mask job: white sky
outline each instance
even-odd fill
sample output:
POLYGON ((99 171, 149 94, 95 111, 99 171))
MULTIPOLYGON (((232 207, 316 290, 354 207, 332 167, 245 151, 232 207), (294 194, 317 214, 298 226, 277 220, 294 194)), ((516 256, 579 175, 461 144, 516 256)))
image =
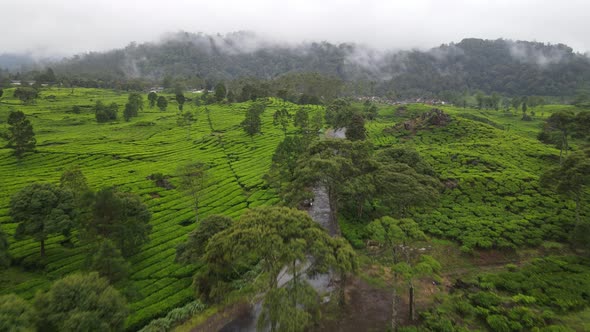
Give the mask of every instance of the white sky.
POLYGON ((354 42, 384 49, 428 48, 470 37, 493 39, 502 38, 567 44, 580 52, 590 51, 590 0, 352 0, 207 0, 0 0, 0 53, 17 52, 32 52, 38 55, 63 55, 125 47, 129 42, 157 41, 164 33, 180 31, 214 33, 225 33, 243 30, 253 31, 263 36, 291 42, 309 41, 354 42))

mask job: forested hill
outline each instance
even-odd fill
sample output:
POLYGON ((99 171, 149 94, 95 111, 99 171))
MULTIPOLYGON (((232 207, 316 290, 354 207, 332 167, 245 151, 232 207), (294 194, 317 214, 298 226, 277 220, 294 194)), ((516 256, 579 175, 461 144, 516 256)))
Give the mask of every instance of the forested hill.
POLYGON ((326 42, 317 43, 287 44, 265 41, 253 34, 243 32, 224 35, 207 35, 181 32, 169 36, 156 43, 131 44, 124 48, 103 53, 92 53, 76 56, 53 65, 56 73, 74 75, 106 81, 140 77, 159 80, 167 77, 198 78, 210 85, 217 81, 248 77, 267 79, 291 72, 316 72, 349 81, 365 82, 370 88, 370 93, 380 95, 389 94, 393 91, 397 97, 426 96, 449 91, 481 90, 487 93, 496 92, 508 95, 572 96, 581 87, 590 82, 590 59, 585 55, 573 52, 571 48, 562 44, 553 45, 535 42, 496 40, 468 39, 424 51, 380 51, 353 44, 333 44, 326 42))

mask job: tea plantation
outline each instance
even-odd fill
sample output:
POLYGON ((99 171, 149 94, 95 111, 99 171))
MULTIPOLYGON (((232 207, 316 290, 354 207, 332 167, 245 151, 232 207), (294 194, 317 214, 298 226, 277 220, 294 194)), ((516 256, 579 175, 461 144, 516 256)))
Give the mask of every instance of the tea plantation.
MULTIPOLYGON (((37 150, 18 161, 9 149, 0 149, 0 220, 2 229, 12 235, 17 227, 9 217, 9 203, 11 195, 32 182, 59 182, 60 175, 68 166, 78 165, 94 190, 115 185, 122 189, 140 195, 151 211, 153 228, 149 243, 142 248, 141 252, 130 258, 132 268, 128 284, 120 285, 130 293, 130 307, 132 311, 127 323, 128 327, 139 327, 160 315, 193 299, 192 276, 197 267, 181 265, 174 262, 175 248, 194 227, 194 214, 189 199, 177 190, 158 187, 149 176, 161 172, 173 186, 176 182, 174 175, 178 166, 189 161, 200 161, 210 166, 208 186, 204 191, 200 212, 201 217, 211 214, 224 214, 235 218, 248 208, 277 203, 277 197, 265 187, 262 177, 269 168, 272 153, 285 134, 271 124, 274 110, 283 106, 273 100, 262 116, 262 134, 251 138, 244 133, 239 126, 248 104, 197 106, 186 104, 184 108, 197 114, 197 120, 191 129, 191 139, 187 141, 187 129, 177 126, 177 106, 172 103, 165 112, 146 106, 138 117, 129 122, 97 124, 92 108, 97 100, 125 105, 127 94, 95 89, 63 89, 51 88, 43 91, 35 105, 25 106, 15 99, 4 97, 0 106, 0 117, 4 122, 10 108, 24 111, 33 124, 37 141, 37 150), (80 115, 70 112, 75 104, 82 109, 80 115)), ((39 243, 33 240, 11 241, 10 251, 15 261, 24 266, 24 270, 14 268, 0 273, 0 294, 15 292, 27 299, 32 298, 37 290, 48 288, 51 281, 82 268, 86 254, 85 248, 75 243, 71 249, 63 243, 64 237, 56 236, 47 241, 47 256, 43 269, 39 269, 39 243)), ((4 96, 13 95, 9 89, 4 96)))
MULTIPOLYGON (((269 169, 273 152, 284 136, 280 128, 273 126, 273 112, 284 107, 293 114, 300 106, 270 98, 262 119, 262 134, 249 137, 239 126, 250 103, 197 106, 188 101, 184 108, 195 113, 197 120, 190 129, 190 140, 186 129, 177 125, 177 105, 172 101, 165 112, 148 106, 129 122, 120 121, 98 124, 92 108, 97 100, 125 105, 127 93, 95 89, 69 89, 47 88, 34 105, 25 105, 13 98, 11 89, 5 90, 0 106, 0 118, 4 122, 11 108, 23 111, 33 124, 37 141, 37 150, 18 161, 7 148, 0 149, 0 227, 11 236, 17 228, 9 216, 10 196, 32 182, 59 182, 60 175, 69 166, 76 165, 82 170, 94 190, 110 185, 140 195, 152 214, 150 240, 139 253, 130 258, 131 272, 128 280, 117 286, 127 294, 131 311, 126 327, 134 330, 193 300, 192 276, 199 266, 175 264, 175 249, 194 228, 194 213, 189 199, 172 187, 178 182, 175 173, 178 166, 190 161, 199 161, 208 164, 210 177, 201 202, 200 217, 221 213, 235 218, 251 207, 279 204, 279 197, 264 183, 263 176, 269 169), (158 186, 151 176, 160 173, 172 186, 158 186), (72 113, 73 105, 82 108, 79 114, 72 113)), ((442 109, 452 116, 447 126, 427 128, 413 133, 387 129, 433 107, 414 104, 401 114, 394 106, 381 106, 378 119, 367 123, 368 137, 377 148, 395 145, 413 146, 435 168, 445 187, 439 207, 416 216, 425 231, 432 235, 457 241, 465 253, 480 248, 513 248, 539 245, 545 240, 564 241, 573 225, 573 205, 540 188, 538 182, 541 172, 558 162, 558 150, 537 141, 535 137, 543 120, 540 116, 528 122, 521 121, 519 116, 499 111, 481 111, 448 107, 442 109)), ((61 236, 55 236, 46 241, 47 259, 39 261, 39 243, 31 239, 16 241, 11 237, 10 252, 18 265, 0 273, 0 295, 14 292, 30 300, 38 290, 47 289, 51 282, 83 267, 87 249, 74 238, 72 246, 61 236)), ((361 245, 364 234, 363 225, 352 223, 343 226, 344 235, 354 244, 361 245)), ((548 105, 536 112, 546 117, 553 112, 566 107, 548 105)), ((319 106, 307 106, 310 112, 322 111, 319 106)), ((288 131, 295 130, 291 123, 288 131)))
MULTIPOLYGON (((386 129, 391 127, 391 122, 382 120, 368 124, 369 137, 377 147, 395 145, 408 145, 418 150, 436 170, 444 186, 440 207, 417 216, 424 229, 433 235, 459 241, 462 251, 469 252, 476 248, 516 248, 524 246, 539 246, 544 240, 563 241, 567 239, 567 233, 572 229, 575 217, 573 203, 565 201, 547 190, 540 188, 539 177, 548 168, 559 164, 559 150, 552 146, 541 144, 536 138, 546 117, 553 112, 572 107, 560 105, 549 105, 542 108, 544 118, 538 117, 530 121, 522 121, 518 114, 500 111, 483 111, 449 107, 442 108, 452 117, 447 126, 433 126, 412 133, 386 129)), ((383 111, 381 116, 399 122, 432 108, 424 105, 408 107, 401 118, 395 110, 383 111)), ((586 209, 583 213, 587 216, 590 212, 586 209)))

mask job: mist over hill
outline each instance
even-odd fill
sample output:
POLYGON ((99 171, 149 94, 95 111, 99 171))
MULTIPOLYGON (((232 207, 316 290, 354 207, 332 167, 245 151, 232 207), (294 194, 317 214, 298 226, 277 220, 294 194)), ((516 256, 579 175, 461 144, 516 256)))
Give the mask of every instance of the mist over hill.
POLYGON ((178 32, 169 34, 157 42, 137 44, 133 43, 122 49, 78 55, 50 64, 58 75, 76 76, 107 81, 141 78, 159 81, 166 77, 187 78, 198 78, 210 86, 216 82, 251 77, 262 79, 272 79, 284 74, 298 72, 314 72, 346 81, 364 82, 370 86, 370 94, 402 97, 438 95, 447 91, 470 91, 481 90, 487 93, 496 92, 507 95, 573 96, 576 90, 590 82, 590 59, 585 55, 573 52, 572 48, 562 44, 548 44, 527 41, 467 39, 426 50, 379 50, 361 45, 345 43, 311 42, 292 44, 266 40, 253 33, 240 32, 223 35, 210 35, 199 33, 178 32))

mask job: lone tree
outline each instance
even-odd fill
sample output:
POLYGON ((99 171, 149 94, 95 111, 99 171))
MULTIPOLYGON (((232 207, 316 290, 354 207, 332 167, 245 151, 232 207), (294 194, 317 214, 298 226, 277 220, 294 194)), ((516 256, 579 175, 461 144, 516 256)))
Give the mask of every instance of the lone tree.
POLYGON ((2 97, 4 92, 2 88, 0 88, 0 99, 2 97))
POLYGON ((129 121, 131 117, 135 117, 138 116, 139 111, 144 109, 143 108, 143 97, 138 93, 135 92, 128 95, 128 101, 125 106, 124 113, 124 117, 126 121, 129 121))
POLYGON ((257 103, 252 104, 247 111, 245 118, 241 123, 242 127, 249 136, 253 136, 258 133, 260 133, 261 127, 261 120, 260 116, 264 111, 266 106, 262 103, 257 103))
POLYGON ((178 108, 180 112, 181 111, 183 110, 183 107, 186 101, 186 98, 182 92, 175 94, 175 98, 178 104, 178 108))
POLYGON ((157 100, 157 106, 161 111, 165 111, 168 105, 168 103, 167 99, 163 96, 159 96, 157 100))
POLYGON ((16 230, 15 237, 18 239, 30 236, 40 242, 40 251, 41 257, 45 257, 45 241, 50 234, 61 234, 68 236, 73 226, 76 215, 72 193, 66 190, 63 190, 54 185, 45 183, 34 183, 24 188, 12 196, 10 204, 10 215, 15 222, 19 223, 16 230))
POLYGON ((14 97, 18 98, 20 100, 25 104, 29 104, 34 103, 35 99, 39 96, 39 92, 34 88, 30 87, 20 87, 14 90, 14 97))
POLYGON ((128 313, 125 298, 103 278, 96 273, 87 274, 72 274, 54 282, 49 290, 45 293, 38 293, 34 300, 34 306, 37 311, 39 319, 38 326, 43 331, 124 331, 126 318, 128 313))
POLYGON ((563 161, 564 150, 567 157, 569 148, 568 138, 571 134, 572 130, 574 129, 575 117, 574 113, 571 111, 560 111, 555 113, 554 113, 546 120, 545 127, 545 131, 550 132, 558 133, 559 137, 559 140, 557 144, 560 149, 560 163, 564 162, 563 161))
POLYGON ((92 210, 93 217, 85 222, 86 224, 83 228, 84 236, 89 240, 101 241, 103 239, 110 239, 121 251, 123 256, 127 257, 139 251, 140 246, 148 241, 151 228, 150 221, 151 215, 147 208, 136 195, 119 191, 114 188, 102 188, 96 195, 94 204, 92 210))
POLYGON ((184 164, 178 168, 177 173, 179 177, 180 183, 179 189, 183 191, 186 195, 190 197, 192 201, 193 209, 195 212, 195 222, 199 223, 199 211, 200 203, 204 188, 206 187, 207 181, 207 168, 205 164, 198 162, 184 164))
POLYGON ((11 111, 8 118, 9 132, 8 143, 8 147, 14 149, 14 155, 20 159, 26 151, 34 151, 36 143, 35 136, 32 125, 23 112, 19 111, 11 111))
POLYGON ((153 108, 155 105, 158 98, 158 96, 156 92, 152 91, 148 94, 148 99, 150 108, 153 108))
POLYGON ((218 83, 215 87, 214 92, 216 101, 219 102, 223 101, 227 94, 227 91, 225 85, 222 83, 218 83))
POLYGON ((278 110, 273 114, 273 125, 276 126, 280 126, 283 131, 285 136, 287 135, 287 130, 289 122, 290 117, 291 117, 288 111, 289 110, 282 108, 284 109, 278 110))
POLYGON ((137 116, 137 112, 134 110, 132 105, 128 103, 125 106, 124 112, 123 113, 125 121, 129 122, 131 118, 135 116, 137 116))

